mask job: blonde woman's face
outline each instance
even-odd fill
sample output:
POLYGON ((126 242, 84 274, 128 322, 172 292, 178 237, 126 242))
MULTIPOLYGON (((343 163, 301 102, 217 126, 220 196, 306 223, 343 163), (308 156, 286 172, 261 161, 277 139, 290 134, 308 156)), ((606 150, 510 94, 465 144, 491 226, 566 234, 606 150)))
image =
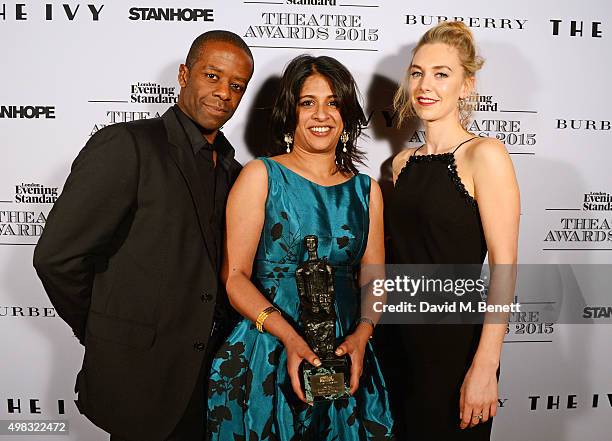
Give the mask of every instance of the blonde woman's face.
POLYGON ((464 72, 457 51, 454 47, 441 43, 424 44, 415 54, 408 71, 408 88, 411 103, 418 117, 425 121, 435 121, 445 119, 453 119, 459 121, 458 99, 468 97, 471 86, 471 81, 465 78, 464 72))

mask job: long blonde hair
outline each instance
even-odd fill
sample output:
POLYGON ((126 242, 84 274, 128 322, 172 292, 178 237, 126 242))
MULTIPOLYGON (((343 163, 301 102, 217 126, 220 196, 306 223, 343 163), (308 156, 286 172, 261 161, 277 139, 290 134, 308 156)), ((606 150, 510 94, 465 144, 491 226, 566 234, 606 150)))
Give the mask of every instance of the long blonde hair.
MULTIPOLYGON (((456 49, 466 78, 473 78, 484 63, 484 59, 477 55, 475 41, 472 33, 468 27, 462 22, 456 21, 450 22, 442 22, 427 31, 421 38, 412 52, 413 57, 420 48, 426 44, 439 43, 443 43, 456 49)), ((396 92, 393 101, 393 106, 397 113, 397 126, 401 126, 402 122, 411 117, 416 116, 408 91, 408 83, 409 77, 407 72, 402 83, 396 92)), ((473 107, 473 103, 477 101, 477 96, 473 90, 472 93, 468 99, 464 100, 464 104, 460 108, 460 123, 465 129, 469 123, 473 107)))

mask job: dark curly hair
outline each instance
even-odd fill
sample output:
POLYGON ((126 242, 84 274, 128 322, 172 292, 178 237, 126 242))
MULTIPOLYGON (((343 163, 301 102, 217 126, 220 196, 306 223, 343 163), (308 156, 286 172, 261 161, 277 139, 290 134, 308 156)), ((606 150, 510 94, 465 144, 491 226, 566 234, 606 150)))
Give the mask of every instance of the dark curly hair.
POLYGON ((346 67, 334 58, 326 56, 315 57, 310 55, 300 55, 289 62, 284 71, 280 83, 279 92, 272 110, 271 121, 271 130, 273 145, 271 154, 280 154, 285 151, 284 134, 294 132, 297 125, 297 109, 301 90, 306 79, 313 74, 321 74, 329 80, 332 90, 337 97, 340 113, 343 121, 344 129, 349 134, 349 139, 346 145, 347 153, 343 152, 343 145, 339 140, 336 149, 336 162, 338 171, 347 174, 358 174, 356 164, 363 164, 364 154, 355 144, 361 133, 362 129, 366 124, 366 117, 358 99, 359 93, 354 79, 346 67))

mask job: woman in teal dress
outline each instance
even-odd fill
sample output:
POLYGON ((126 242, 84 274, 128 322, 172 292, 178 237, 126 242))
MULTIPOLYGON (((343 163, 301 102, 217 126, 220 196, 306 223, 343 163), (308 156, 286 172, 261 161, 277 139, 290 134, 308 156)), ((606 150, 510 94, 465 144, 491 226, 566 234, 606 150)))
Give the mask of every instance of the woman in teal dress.
POLYGON ((369 340, 375 323, 367 310, 361 311, 360 287, 370 282, 360 269, 365 265, 384 264, 382 197, 377 183, 357 170, 355 164, 361 161, 362 154, 355 145, 365 121, 353 78, 343 65, 333 58, 302 55, 286 66, 272 116, 273 135, 280 141, 278 147, 287 153, 269 158, 259 158, 246 165, 230 193, 227 211, 227 243, 223 277, 231 304, 243 317, 216 354, 211 367, 208 397, 208 432, 211 440, 345 441, 393 439, 392 420, 384 381, 369 340), (298 369, 303 359, 314 365, 321 363, 304 339, 300 321, 300 302, 294 270, 309 257, 303 241, 308 234, 318 236, 318 257, 326 257, 333 270, 335 299, 337 355, 348 355, 351 361, 350 398, 308 404, 300 383, 298 369))

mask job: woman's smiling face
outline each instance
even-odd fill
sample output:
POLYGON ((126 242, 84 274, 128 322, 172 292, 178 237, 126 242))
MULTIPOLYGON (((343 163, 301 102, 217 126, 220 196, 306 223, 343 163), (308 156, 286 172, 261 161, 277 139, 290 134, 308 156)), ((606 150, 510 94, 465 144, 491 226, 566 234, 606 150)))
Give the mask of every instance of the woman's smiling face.
POLYGON ((327 78, 320 74, 316 73, 306 78, 301 90, 297 107, 297 124, 294 135, 294 146, 309 152, 321 152, 335 149, 344 126, 341 115, 337 98, 327 78))
POLYGON ((473 78, 466 78, 464 70, 459 58, 457 50, 451 46, 441 43, 424 44, 415 54, 408 71, 408 87, 411 103, 417 115, 424 121, 434 121, 451 117, 459 120, 458 103, 460 99, 465 99, 473 86, 473 78))

